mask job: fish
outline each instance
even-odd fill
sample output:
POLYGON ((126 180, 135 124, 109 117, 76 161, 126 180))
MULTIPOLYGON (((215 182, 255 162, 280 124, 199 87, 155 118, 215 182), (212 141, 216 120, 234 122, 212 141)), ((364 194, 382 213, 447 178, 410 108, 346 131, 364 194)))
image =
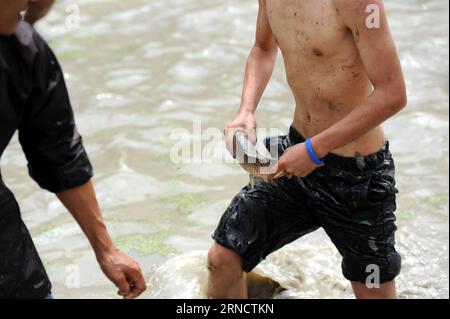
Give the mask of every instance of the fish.
POLYGON ((233 137, 234 155, 239 164, 250 176, 250 183, 254 188, 255 178, 259 178, 267 182, 268 180, 268 175, 272 173, 272 167, 278 161, 268 154, 264 154, 259 151, 254 143, 249 138, 248 134, 243 130, 236 130, 233 137))

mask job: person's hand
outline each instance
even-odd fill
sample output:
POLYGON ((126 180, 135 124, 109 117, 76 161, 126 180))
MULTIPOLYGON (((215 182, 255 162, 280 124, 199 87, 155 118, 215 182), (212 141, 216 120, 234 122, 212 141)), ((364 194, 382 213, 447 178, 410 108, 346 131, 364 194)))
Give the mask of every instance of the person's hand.
POLYGON ((234 151, 233 138, 236 131, 240 129, 245 131, 248 136, 250 141, 256 144, 256 128, 257 126, 255 117, 253 113, 247 112, 238 113, 232 121, 228 123, 224 131, 226 141, 226 145, 227 149, 234 158, 235 156, 234 151))
POLYGON ((315 170, 324 165, 318 165, 313 162, 308 153, 305 143, 301 143, 288 148, 283 154, 280 158, 278 162, 274 166, 275 173, 268 175, 268 179, 275 179, 279 178, 284 177, 292 178, 293 176, 302 177, 306 177, 315 170))
POLYGON ((109 280, 111 280, 119 289, 117 293, 125 299, 132 299, 137 297, 146 290, 146 284, 139 265, 137 262, 117 249, 114 249, 110 252, 105 253, 98 259, 101 269, 109 280))

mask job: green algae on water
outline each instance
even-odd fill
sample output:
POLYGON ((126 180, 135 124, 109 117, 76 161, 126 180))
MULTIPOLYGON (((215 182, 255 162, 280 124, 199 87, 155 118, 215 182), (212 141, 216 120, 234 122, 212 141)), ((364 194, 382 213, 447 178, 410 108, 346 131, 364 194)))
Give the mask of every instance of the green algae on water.
POLYGON ((176 195, 170 196, 163 199, 164 203, 175 208, 177 212, 185 214, 189 214, 196 208, 206 203, 205 199, 202 195, 196 194, 178 194, 176 195))
POLYGON ((155 254, 167 255, 180 253, 175 249, 163 243, 169 235, 168 231, 164 231, 154 234, 143 234, 128 236, 122 236, 114 240, 114 244, 121 250, 126 253, 128 253, 133 250, 136 251, 142 255, 155 254))

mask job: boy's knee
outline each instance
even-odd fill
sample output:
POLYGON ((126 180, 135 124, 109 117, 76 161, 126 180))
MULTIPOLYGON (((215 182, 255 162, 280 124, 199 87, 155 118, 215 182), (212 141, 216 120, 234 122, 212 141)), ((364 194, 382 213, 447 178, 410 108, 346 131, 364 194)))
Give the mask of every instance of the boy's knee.
POLYGON ((209 271, 214 272, 232 272, 239 273, 243 272, 242 259, 237 253, 232 250, 215 243, 211 248, 208 253, 208 267, 209 271))

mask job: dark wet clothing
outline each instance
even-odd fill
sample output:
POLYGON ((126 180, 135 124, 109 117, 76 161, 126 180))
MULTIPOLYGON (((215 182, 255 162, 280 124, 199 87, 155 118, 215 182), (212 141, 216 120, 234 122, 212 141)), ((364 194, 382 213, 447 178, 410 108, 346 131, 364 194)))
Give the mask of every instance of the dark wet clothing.
MULTIPOLYGON (((245 271, 249 272, 270 254, 305 235, 322 227, 343 257, 342 266, 344 276, 351 281, 365 282, 369 275, 376 274, 374 265, 379 267, 380 284, 393 280, 400 272, 401 258, 394 248, 395 244, 396 218, 394 214, 396 208, 395 166, 387 141, 385 147, 377 153, 368 156, 351 158, 329 154, 325 159, 325 166, 319 168, 305 178, 295 177, 291 179, 282 178, 268 182, 257 179, 253 189, 249 184, 235 197, 223 216, 213 237, 216 242, 235 251, 243 258, 245 271)), ((269 150, 271 145, 277 146, 280 155, 289 147, 306 140, 292 127, 289 136, 282 136, 266 140, 266 146, 269 150)))
MULTIPOLYGON (((56 193, 83 185, 93 176, 93 171, 75 124, 73 113, 61 68, 55 56, 46 43, 29 24, 24 22, 19 24, 15 34, 8 37, 0 36, 0 157, 17 129, 20 142, 27 159, 29 175, 43 188, 56 193)), ((11 191, 4 184, 0 176, 0 298, 44 298, 49 294, 51 287, 50 282, 27 229, 22 220, 18 205, 11 191)))

